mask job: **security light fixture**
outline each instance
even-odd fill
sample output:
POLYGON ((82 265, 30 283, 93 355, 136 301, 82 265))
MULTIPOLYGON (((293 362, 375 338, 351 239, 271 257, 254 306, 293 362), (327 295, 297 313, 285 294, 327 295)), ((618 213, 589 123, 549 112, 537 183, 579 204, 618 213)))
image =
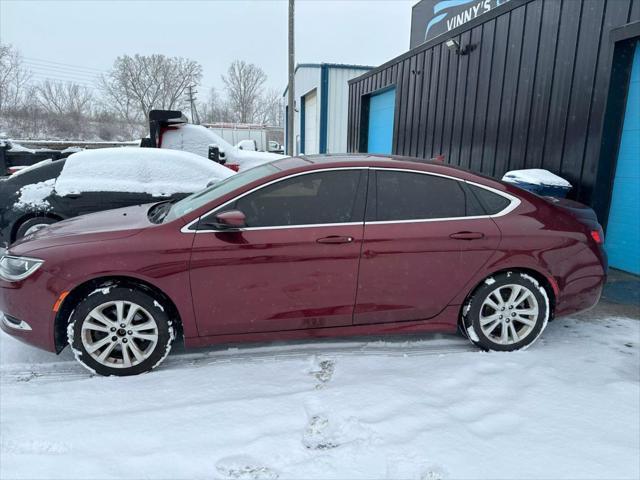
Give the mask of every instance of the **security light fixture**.
POLYGON ((451 38, 445 42, 446 47, 453 52, 459 55, 465 55, 472 51, 474 47, 470 45, 461 48, 459 42, 455 39, 451 38))
POLYGON ((445 42, 446 47, 455 52, 459 54, 460 49, 460 46, 457 40, 453 39, 450 39, 445 42))

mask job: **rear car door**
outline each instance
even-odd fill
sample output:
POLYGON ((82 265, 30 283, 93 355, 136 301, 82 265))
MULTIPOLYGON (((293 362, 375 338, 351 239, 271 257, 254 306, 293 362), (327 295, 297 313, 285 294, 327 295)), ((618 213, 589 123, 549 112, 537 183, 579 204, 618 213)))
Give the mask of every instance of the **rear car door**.
POLYGON ((362 254, 354 319, 355 324, 378 323, 428 319, 440 313, 488 260, 500 242, 500 232, 493 220, 488 216, 464 181, 425 172, 393 169, 376 169, 371 171, 362 254))
POLYGON ((198 230, 194 240, 190 275, 193 300, 200 336, 274 331, 351 325, 356 292, 358 266, 362 239, 368 170, 344 168, 300 174, 276 181, 246 194, 223 206, 200 220, 201 226, 220 212, 239 209, 246 215, 246 229, 228 232, 205 228, 198 230))

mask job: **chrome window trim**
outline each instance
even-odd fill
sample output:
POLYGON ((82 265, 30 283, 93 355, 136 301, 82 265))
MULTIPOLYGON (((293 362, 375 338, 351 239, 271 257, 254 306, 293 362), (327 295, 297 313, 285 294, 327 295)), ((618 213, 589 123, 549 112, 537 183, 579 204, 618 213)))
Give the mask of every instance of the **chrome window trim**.
POLYGON ((278 182, 308 174, 331 171, 352 170, 369 170, 368 166, 356 167, 339 167, 319 169, 296 173, 273 180, 265 184, 260 185, 229 200, 223 204, 216 207, 190 222, 181 228, 181 233, 208 233, 212 232, 217 233, 245 231, 279 229, 304 228, 309 228, 325 226, 356 225, 361 225, 365 222, 352 222, 336 223, 281 226, 249 227, 235 229, 223 230, 209 229, 211 230, 190 230, 190 227, 198 222, 202 218, 207 216, 221 209, 247 195, 278 182))
POLYGON ((371 225, 419 223, 497 218, 506 215, 516 209, 521 203, 520 199, 512 195, 479 183, 439 173, 406 168, 368 167, 337 167, 301 172, 273 180, 267 183, 254 188, 234 198, 200 216, 181 228, 181 233, 211 233, 238 232, 260 230, 277 230, 340 226, 371 225), (225 230, 190 230, 191 226, 197 223, 200 219, 217 211, 245 196, 275 183, 307 174, 330 171, 339 171, 342 170, 360 170, 395 171, 435 176, 469 184, 489 191, 509 200, 509 205, 502 210, 495 214, 471 216, 397 220, 352 222, 302 225, 280 226, 249 227, 225 230))

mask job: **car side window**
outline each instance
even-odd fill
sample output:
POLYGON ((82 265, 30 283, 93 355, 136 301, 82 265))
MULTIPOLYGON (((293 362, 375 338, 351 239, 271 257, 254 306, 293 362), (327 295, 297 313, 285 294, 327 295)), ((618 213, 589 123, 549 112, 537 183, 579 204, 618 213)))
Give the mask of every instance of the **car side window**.
POLYGON ((410 172, 378 170, 376 184, 376 209, 375 220, 382 221, 411 220, 462 217, 466 215, 466 203, 465 192, 462 185, 456 180, 430 175, 410 172))
POLYGON ((483 188, 472 185, 468 185, 469 189, 482 205, 487 214, 494 215, 505 209, 510 204, 510 200, 502 196, 483 188))
POLYGON ((271 227, 356 222, 363 220, 365 185, 366 172, 359 170, 338 170, 306 174, 283 180, 240 198, 234 204, 232 208, 240 210, 245 214, 247 227, 271 227))

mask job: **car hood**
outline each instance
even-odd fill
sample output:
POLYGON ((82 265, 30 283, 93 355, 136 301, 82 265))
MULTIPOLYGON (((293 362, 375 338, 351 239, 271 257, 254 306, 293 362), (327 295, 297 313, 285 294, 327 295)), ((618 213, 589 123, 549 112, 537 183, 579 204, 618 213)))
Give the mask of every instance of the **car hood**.
POLYGON ((89 214, 76 217, 56 223, 19 240, 10 247, 10 251, 14 254, 24 254, 45 248, 72 244, 93 242, 118 239, 132 236, 152 225, 147 216, 147 211, 152 204, 146 204, 89 214))

